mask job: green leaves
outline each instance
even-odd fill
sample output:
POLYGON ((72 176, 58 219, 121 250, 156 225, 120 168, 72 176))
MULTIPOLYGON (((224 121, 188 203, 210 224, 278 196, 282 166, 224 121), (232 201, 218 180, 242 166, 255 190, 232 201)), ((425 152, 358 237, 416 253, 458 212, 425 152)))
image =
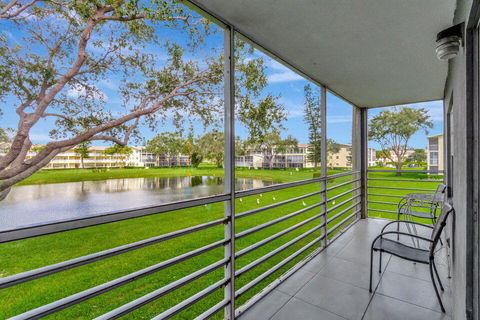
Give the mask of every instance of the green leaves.
POLYGON ((376 141, 382 141, 389 136, 396 136, 404 141, 408 141, 409 138, 419 130, 423 130, 428 134, 428 129, 434 127, 426 109, 422 108, 416 109, 408 107, 403 107, 398 109, 383 111, 378 115, 373 118, 370 122, 369 131, 369 138, 376 141))
POLYGON ((428 112, 425 108, 421 108, 417 109, 409 107, 403 107, 381 112, 370 120, 369 129, 369 139, 379 143, 385 156, 395 163, 398 171, 400 170, 405 159, 405 155, 408 148, 409 139, 418 131, 423 130, 428 134, 428 129, 433 127, 433 123, 430 119, 428 112), (390 149, 395 156, 391 156, 390 149))
POLYGON ((219 169, 223 166, 224 150, 224 133, 219 131, 213 131, 204 134, 199 138, 198 143, 198 147, 199 153, 203 155, 203 157, 214 162, 219 169))
POLYGON ((158 155, 165 155, 163 154, 172 155, 177 155, 184 151, 185 140, 180 132, 165 132, 160 134, 159 134, 152 139, 147 142, 146 146, 146 150, 151 153, 158 155))

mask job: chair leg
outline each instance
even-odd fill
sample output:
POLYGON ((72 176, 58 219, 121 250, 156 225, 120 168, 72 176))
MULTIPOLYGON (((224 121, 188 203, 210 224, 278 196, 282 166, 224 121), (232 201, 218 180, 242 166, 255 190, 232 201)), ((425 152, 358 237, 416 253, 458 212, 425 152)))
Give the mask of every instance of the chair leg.
POLYGON ((435 292, 441 308, 442 312, 445 313, 445 309, 444 307, 435 281, 433 267, 433 261, 430 261, 429 265, 431 278, 434 288, 435 292))
POLYGON ((444 291, 444 287, 443 286, 437 270, 437 268, 433 260, 432 262, 433 268, 436 276, 439 283, 439 285, 442 291, 444 291))
POLYGON ((372 292, 372 282, 373 266, 373 254, 374 252, 372 247, 371 251, 370 264, 370 277, 369 288, 369 292, 372 292))
POLYGON ((379 273, 383 272, 382 271, 382 252, 380 249, 379 254, 379 273))
MULTIPOLYGON (((396 209, 398 210, 397 213, 397 221, 400 221, 400 212, 399 210, 401 209, 396 209)), ((400 232, 400 223, 397 223, 397 232, 400 232)), ((397 234, 397 241, 399 241, 400 236, 401 235, 397 234)))

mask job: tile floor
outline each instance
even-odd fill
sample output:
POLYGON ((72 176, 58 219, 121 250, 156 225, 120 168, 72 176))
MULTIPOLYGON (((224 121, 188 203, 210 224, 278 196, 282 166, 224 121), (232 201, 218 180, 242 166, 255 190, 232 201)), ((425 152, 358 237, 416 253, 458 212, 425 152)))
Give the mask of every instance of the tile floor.
POLYGON ((446 314, 441 313, 430 278, 428 265, 416 264, 388 255, 384 255, 382 266, 384 271, 378 274, 378 253, 374 257, 374 293, 369 293, 369 269, 371 241, 379 234, 380 230, 388 221, 379 219, 367 219, 358 222, 328 247, 241 316, 241 320, 291 320, 326 319, 339 320, 344 319, 405 320, 426 319, 430 320, 450 319, 450 280, 447 276, 446 249, 441 249, 437 252, 439 273, 445 288, 442 298, 447 310, 446 314))

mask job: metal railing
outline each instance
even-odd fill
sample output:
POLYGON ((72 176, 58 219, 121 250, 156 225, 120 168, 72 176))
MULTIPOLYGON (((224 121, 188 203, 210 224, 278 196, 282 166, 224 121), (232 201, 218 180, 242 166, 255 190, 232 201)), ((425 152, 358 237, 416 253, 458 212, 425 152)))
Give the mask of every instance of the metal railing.
POLYGON ((367 191, 367 202, 368 212, 370 217, 379 217, 391 219, 397 219, 398 202, 408 194, 413 193, 434 193, 438 185, 443 182, 443 171, 425 170, 401 170, 397 176, 397 171, 393 170, 388 170, 368 169, 367 191))
POLYGON ((194 315, 199 319, 205 319, 218 313, 229 305, 236 304, 235 317, 241 314, 319 252, 359 218, 361 197, 359 172, 346 172, 325 177, 274 185, 261 188, 234 192, 233 199, 230 193, 176 202, 158 206, 106 213, 101 215, 59 221, 16 229, 0 231, 0 245, 18 244, 23 241, 69 233, 79 229, 112 224, 131 219, 143 219, 148 216, 165 214, 193 208, 202 208, 210 204, 223 211, 222 203, 235 200, 240 212, 235 212, 234 235, 235 247, 233 251, 225 250, 222 259, 212 253, 229 246, 231 239, 227 236, 212 242, 195 246, 197 234, 222 227, 226 229, 231 226, 228 218, 205 217, 206 221, 180 229, 84 255, 0 278, 0 290, 7 290, 84 266, 148 248, 177 239, 185 241, 186 237, 191 236, 189 244, 194 249, 166 258, 162 261, 47 303, 39 305, 30 310, 23 310, 12 319, 37 319, 77 305, 126 285, 208 254, 210 262, 185 275, 176 277, 170 282, 100 315, 96 319, 115 319, 130 313, 190 284, 203 277, 213 274, 226 266, 233 259, 235 263, 234 274, 230 275, 225 270, 223 277, 214 281, 177 303, 161 310, 153 319, 167 319, 217 292, 235 279, 236 284, 234 298, 224 292, 221 298, 217 297, 208 310, 203 310, 194 315), (258 207, 241 211, 241 202, 257 203, 258 207), (277 202, 275 195, 279 192, 283 192, 277 202), (260 205, 259 198, 266 204, 260 205), (268 198, 275 200, 263 201, 268 198))

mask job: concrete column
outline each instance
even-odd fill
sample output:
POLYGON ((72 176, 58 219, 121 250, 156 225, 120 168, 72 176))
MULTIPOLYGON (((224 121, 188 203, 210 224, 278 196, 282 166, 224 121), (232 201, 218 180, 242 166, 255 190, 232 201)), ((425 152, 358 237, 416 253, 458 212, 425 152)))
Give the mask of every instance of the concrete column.
POLYGON ((353 106, 352 139, 352 169, 361 173, 354 175, 354 179, 360 177, 360 181, 355 184, 355 188, 360 187, 355 193, 355 195, 360 195, 361 203, 354 209, 359 211, 359 218, 368 218, 367 187, 368 151, 368 114, 367 109, 353 106))

